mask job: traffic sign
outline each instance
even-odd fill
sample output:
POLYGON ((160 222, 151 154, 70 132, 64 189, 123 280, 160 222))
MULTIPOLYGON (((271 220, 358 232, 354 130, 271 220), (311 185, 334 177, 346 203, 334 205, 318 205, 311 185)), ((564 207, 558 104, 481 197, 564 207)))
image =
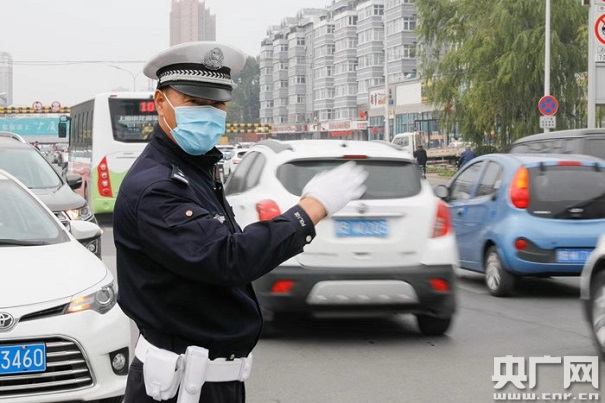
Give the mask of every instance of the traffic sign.
POLYGON ((596 37, 597 40, 603 44, 605 44, 605 14, 601 14, 597 19, 595 23, 594 30, 596 37))
POLYGON ((540 116, 540 128, 545 129, 555 129, 556 127, 556 116, 540 116))
POLYGON ((51 105, 51 111, 56 113, 60 111, 61 106, 60 102, 56 101, 53 101, 51 105))
POLYGON ((37 112, 41 111, 43 108, 43 104, 39 101, 35 101, 32 105, 32 109, 37 112))
POLYGON ((558 109, 558 103, 555 97, 550 95, 542 97, 539 101, 538 106, 540 113, 545 116, 550 116, 555 115, 558 109))

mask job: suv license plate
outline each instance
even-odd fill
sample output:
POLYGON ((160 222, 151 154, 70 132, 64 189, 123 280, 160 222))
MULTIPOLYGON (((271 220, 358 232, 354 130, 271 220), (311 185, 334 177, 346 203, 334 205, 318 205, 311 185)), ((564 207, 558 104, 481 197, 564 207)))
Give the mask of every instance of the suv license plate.
POLYGON ((556 249, 556 257, 557 263, 585 263, 592 250, 588 249, 556 249))
POLYGON ((337 237, 388 237, 388 229, 387 220, 361 220, 353 219, 349 220, 339 219, 335 219, 335 232, 337 237))
POLYGON ((28 344, 24 345, 0 346, 0 380, 2 375, 13 374, 37 372, 44 372, 46 369, 46 355, 45 344, 28 344))

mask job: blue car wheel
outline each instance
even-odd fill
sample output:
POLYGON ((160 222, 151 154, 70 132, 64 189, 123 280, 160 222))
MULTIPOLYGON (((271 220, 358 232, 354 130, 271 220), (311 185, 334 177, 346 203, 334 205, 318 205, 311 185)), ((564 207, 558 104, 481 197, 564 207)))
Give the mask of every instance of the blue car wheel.
POLYGON ((499 297, 503 297, 511 295, 516 285, 517 277, 506 270, 503 266, 499 255, 495 246, 491 246, 487 252, 485 260, 485 279, 489 292, 494 296, 499 297))

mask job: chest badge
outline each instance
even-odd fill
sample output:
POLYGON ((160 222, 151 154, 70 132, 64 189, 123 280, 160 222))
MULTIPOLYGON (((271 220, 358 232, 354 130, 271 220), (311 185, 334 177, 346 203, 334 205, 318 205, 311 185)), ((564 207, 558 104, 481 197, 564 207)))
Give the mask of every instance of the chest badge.
POLYGON ((218 220, 222 225, 225 221, 225 216, 219 215, 220 214, 215 214, 214 219, 218 220))

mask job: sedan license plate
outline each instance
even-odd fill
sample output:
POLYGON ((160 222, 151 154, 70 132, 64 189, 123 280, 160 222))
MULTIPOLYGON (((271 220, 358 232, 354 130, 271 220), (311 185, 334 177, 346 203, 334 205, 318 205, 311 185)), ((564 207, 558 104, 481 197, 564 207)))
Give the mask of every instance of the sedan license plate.
POLYGON ((13 374, 37 372, 42 372, 46 370, 46 355, 45 344, 28 344, 24 345, 0 346, 0 380, 2 375, 13 374))
POLYGON ((556 257, 557 263, 585 263, 589 256, 592 251, 591 249, 556 249, 556 257))
POLYGON ((337 237, 384 237, 388 236, 388 226, 386 220, 363 220, 353 219, 349 220, 339 219, 335 220, 335 231, 337 237))

